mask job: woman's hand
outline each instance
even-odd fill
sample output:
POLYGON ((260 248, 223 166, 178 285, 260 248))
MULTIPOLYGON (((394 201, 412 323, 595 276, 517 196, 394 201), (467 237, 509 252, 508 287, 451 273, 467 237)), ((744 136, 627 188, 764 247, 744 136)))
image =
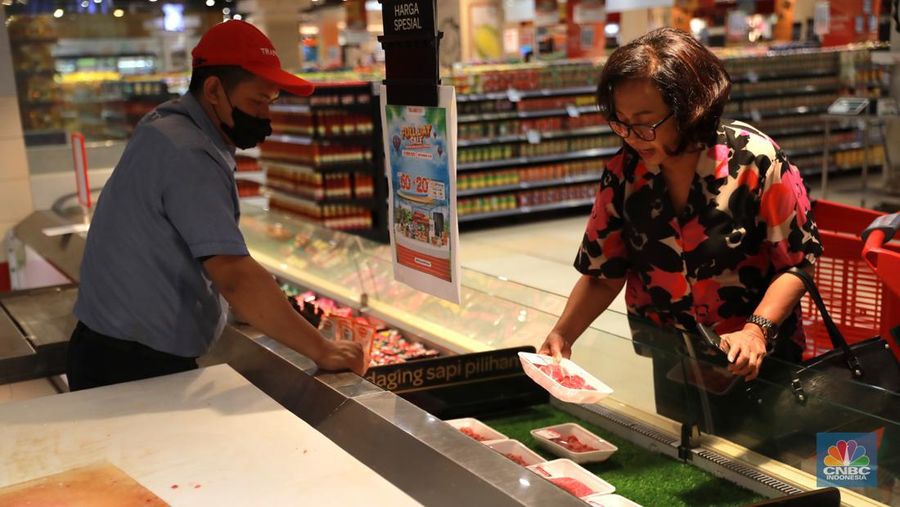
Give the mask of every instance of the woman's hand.
POLYGON ((572 353, 571 348, 571 344, 559 333, 555 331, 551 331, 547 337, 539 350, 539 354, 548 355, 553 357, 555 362, 559 362, 563 358, 570 358, 572 353))
POLYGON ((762 362, 766 354, 766 340, 761 329, 755 325, 749 323, 741 331, 721 335, 720 349, 727 354, 730 364, 727 369, 733 374, 743 376, 747 382, 757 377, 762 362))

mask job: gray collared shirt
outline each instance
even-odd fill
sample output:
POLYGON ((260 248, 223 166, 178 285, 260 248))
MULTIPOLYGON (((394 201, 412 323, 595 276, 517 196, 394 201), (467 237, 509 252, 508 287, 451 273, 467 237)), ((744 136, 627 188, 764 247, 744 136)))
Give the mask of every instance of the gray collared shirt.
POLYGON ((140 122, 100 197, 88 235, 80 273, 81 281, 74 314, 93 331, 121 339, 135 341, 160 351, 187 357, 202 356, 224 328, 228 307, 204 272, 200 259, 217 255, 249 255, 238 225, 239 206, 234 177, 234 148, 227 144, 197 100, 189 93, 180 98, 161 105, 140 122))

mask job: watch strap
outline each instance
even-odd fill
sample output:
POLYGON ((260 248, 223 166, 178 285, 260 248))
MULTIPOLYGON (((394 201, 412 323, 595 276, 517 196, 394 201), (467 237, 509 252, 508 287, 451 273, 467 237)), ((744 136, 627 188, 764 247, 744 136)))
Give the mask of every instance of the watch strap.
POLYGON ((746 322, 751 323, 760 327, 764 334, 767 342, 772 343, 777 338, 779 327, 776 323, 764 317, 754 314, 749 317, 746 322))

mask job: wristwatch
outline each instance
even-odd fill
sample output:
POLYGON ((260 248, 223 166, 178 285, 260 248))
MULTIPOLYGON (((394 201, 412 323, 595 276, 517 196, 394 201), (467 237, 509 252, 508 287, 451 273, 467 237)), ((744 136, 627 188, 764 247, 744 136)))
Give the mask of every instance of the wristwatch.
POLYGON ((757 315, 751 315, 746 322, 756 325, 763 331, 767 344, 767 348, 771 348, 773 345, 778 335, 779 327, 775 322, 757 315))

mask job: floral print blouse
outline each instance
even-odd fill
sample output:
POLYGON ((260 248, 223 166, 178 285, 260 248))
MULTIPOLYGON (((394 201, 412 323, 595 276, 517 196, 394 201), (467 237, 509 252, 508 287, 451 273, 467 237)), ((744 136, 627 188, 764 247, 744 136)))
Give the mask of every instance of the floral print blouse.
MULTIPOLYGON (((791 165, 777 144, 755 128, 742 122, 721 120, 716 145, 705 148, 698 161, 688 199, 681 215, 674 211, 660 167, 649 166, 628 150, 622 150, 607 164, 575 263, 576 269, 583 274, 603 278, 626 278, 626 301, 629 313, 663 326, 674 326, 685 331, 695 331, 697 321, 714 328, 720 334, 739 330, 758 305, 776 274, 789 268, 814 263, 823 251, 809 200, 798 169, 791 165)), ((804 338, 801 326, 792 326, 791 339, 802 346, 804 338)))

